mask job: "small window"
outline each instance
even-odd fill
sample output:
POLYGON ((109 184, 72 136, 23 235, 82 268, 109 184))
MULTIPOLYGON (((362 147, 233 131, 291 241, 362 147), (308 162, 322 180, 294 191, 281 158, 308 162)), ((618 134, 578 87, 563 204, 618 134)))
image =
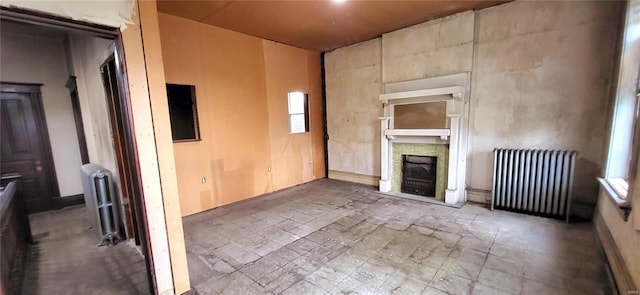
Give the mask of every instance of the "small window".
POLYGON ((185 141, 200 140, 197 113, 195 94, 195 86, 191 85, 166 84, 172 133, 172 137, 174 141, 185 141))
POLYGON ((308 95, 304 93, 300 92, 288 92, 288 105, 290 133, 302 133, 309 132, 309 125, 308 102, 308 95))

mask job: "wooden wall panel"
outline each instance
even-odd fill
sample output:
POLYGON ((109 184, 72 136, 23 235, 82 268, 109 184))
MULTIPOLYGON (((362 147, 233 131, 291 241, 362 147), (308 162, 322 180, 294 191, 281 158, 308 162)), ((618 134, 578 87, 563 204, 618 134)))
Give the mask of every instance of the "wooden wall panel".
POLYGON ((317 136, 316 131, 322 132, 322 119, 319 53, 289 46, 160 13, 160 30, 166 79, 168 83, 191 84, 196 86, 196 95, 201 141, 174 143, 174 149, 183 217, 192 214, 312 180, 324 176, 324 155, 321 134, 317 136), (310 93, 311 127, 313 132, 305 134, 288 134, 287 92, 297 90, 310 93))
MULTIPOLYGON (((206 25, 201 25, 199 40, 202 51, 202 59, 198 64, 204 67, 204 90, 206 95, 198 99, 210 102, 210 107, 201 111, 200 122, 208 121, 211 132, 201 135, 207 137, 210 154, 210 169, 215 172, 214 177, 217 193, 217 206, 227 204, 271 191, 269 187, 268 163, 269 159, 268 128, 265 88, 264 65, 261 39, 206 25)), ((201 155, 189 153, 198 158, 201 155)))
POLYGON ((267 78, 267 90, 269 117, 269 127, 272 167, 272 178, 274 190, 278 190, 308 181, 313 178, 313 162, 311 144, 311 133, 289 134, 288 92, 298 91, 308 93, 310 101, 316 97, 310 92, 307 59, 307 52, 287 45, 264 40, 264 49, 265 63, 267 78))

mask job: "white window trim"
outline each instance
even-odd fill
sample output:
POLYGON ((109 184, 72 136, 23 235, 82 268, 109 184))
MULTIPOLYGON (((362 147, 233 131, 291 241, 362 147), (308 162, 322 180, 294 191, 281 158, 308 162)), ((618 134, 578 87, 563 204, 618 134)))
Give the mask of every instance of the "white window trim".
POLYGON ((605 193, 614 204, 626 222, 630 214, 632 201, 634 194, 633 184, 636 179, 638 160, 638 154, 640 150, 640 119, 638 115, 639 102, 638 97, 640 86, 638 71, 638 64, 639 60, 636 52, 640 50, 640 41, 636 33, 640 25, 636 17, 637 12, 640 2, 627 2, 624 10, 621 11, 621 22, 619 28, 618 45, 617 49, 618 53, 614 79, 615 87, 612 92, 612 109, 606 160, 602 178, 597 178, 605 193), (628 109, 633 104, 634 109, 628 109))
POLYGON ((288 112, 289 134, 305 134, 310 132, 310 123, 308 119, 310 115, 308 114, 309 110, 309 97, 307 92, 301 91, 292 91, 288 93, 287 101, 288 105, 288 112), (291 95, 294 93, 300 93, 303 97, 305 101, 306 108, 303 108, 303 112, 291 112, 291 95), (292 116, 296 115, 302 115, 305 120, 305 127, 304 131, 297 132, 293 132, 292 120, 292 116))

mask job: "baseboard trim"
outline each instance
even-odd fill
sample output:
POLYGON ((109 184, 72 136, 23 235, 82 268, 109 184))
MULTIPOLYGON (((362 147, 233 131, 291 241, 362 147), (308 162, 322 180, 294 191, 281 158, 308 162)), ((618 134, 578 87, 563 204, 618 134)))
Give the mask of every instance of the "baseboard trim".
POLYGON ((328 174, 328 178, 338 180, 374 186, 379 186, 380 177, 378 176, 365 175, 356 173, 346 172, 341 171, 329 170, 328 174))
POLYGON ((85 203, 83 194, 79 194, 70 196, 62 197, 57 197, 52 199, 52 205, 54 209, 60 209, 71 206, 83 204, 85 203))
POLYGON ((599 212, 594 215, 594 219, 593 221, 596 233, 596 238, 604 254, 610 276, 612 280, 611 284, 614 294, 622 294, 626 295, 631 294, 638 294, 638 289, 635 285, 627 267, 612 235, 599 212))
POLYGON ((492 195, 492 191, 490 190, 472 188, 468 187, 467 189, 466 187, 466 200, 478 203, 486 204, 490 204, 491 203, 492 195))

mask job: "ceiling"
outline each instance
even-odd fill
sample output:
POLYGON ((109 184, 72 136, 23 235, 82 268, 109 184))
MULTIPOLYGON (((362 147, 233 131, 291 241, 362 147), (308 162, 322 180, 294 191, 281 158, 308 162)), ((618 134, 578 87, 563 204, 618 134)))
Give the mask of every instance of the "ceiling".
POLYGON ((328 51, 347 45, 378 37, 385 33, 441 17, 472 9, 480 9, 506 2, 490 0, 444 1, 429 0, 421 1, 379 1, 375 0, 335 2, 327 0, 267 1, 210 1, 160 0, 157 7, 160 12, 251 35, 306 49, 318 51, 328 51))

